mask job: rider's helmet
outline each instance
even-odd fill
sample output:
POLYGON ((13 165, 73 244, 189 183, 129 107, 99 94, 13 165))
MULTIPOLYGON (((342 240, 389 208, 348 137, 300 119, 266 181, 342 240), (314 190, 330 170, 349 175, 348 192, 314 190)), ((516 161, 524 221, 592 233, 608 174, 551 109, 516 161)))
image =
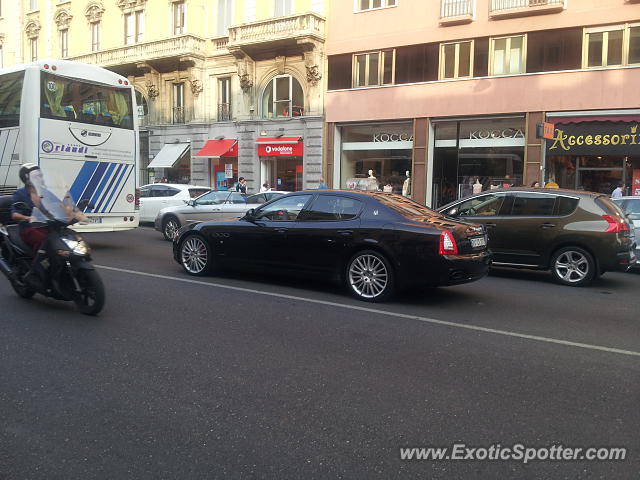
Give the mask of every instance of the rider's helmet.
POLYGON ((25 185, 30 182, 29 181, 29 173, 33 171, 34 170, 39 169, 41 168, 37 165, 33 163, 26 163, 21 166, 21 167, 19 171, 19 177, 25 185))

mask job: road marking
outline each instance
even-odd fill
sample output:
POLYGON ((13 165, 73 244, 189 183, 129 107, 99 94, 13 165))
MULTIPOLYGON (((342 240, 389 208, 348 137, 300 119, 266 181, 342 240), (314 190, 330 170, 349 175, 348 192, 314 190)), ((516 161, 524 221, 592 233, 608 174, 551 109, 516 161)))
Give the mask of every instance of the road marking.
POLYGON ((576 342, 509 331, 459 323, 394 312, 361 306, 345 304, 334 302, 278 293, 268 292, 252 289, 208 282, 186 278, 175 277, 101 265, 94 265, 98 268, 131 274, 195 284, 237 291, 311 303, 377 314, 418 321, 433 324, 482 332, 555 344, 624 355, 640 357, 640 352, 576 342))

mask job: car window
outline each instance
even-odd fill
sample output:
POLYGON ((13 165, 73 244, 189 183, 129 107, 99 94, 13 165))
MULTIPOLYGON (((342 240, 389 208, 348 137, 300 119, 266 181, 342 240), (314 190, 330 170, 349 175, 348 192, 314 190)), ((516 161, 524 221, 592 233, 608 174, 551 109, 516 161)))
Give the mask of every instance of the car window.
POLYGON ((346 197, 331 195, 319 195, 314 201, 310 208, 307 210, 301 219, 303 221, 330 221, 349 220, 354 218, 359 214, 362 209, 363 203, 356 199, 346 197))
POLYGON ((164 191, 166 187, 164 186, 152 186, 150 192, 150 197, 160 197, 164 196, 164 191))
POLYGON ((245 204, 247 203, 246 198, 245 196, 238 192, 232 192, 227 199, 225 203, 232 204, 245 204))
POLYGON ((277 200, 257 210, 255 216, 256 220, 261 219, 275 221, 295 221, 300 213, 300 212, 308 202, 313 195, 308 194, 300 195, 288 196, 277 200))
POLYGON ((190 198, 195 198, 209 191, 209 189, 207 188, 190 188, 188 189, 190 198))
POLYGON ((272 200, 272 199, 283 195, 285 193, 279 192, 268 192, 264 194, 266 198, 266 201, 272 200))
POLYGON ((151 189, 148 187, 141 187, 140 190, 139 194, 140 198, 146 198, 151 196, 151 189))
POLYGON ((511 213, 512 216, 552 216, 553 214, 556 197, 555 195, 518 192, 515 197, 511 213))
POLYGON ((215 205, 224 203, 229 194, 228 192, 222 191, 211 191, 199 197, 195 200, 196 205, 215 205))
POLYGON ((556 215, 560 216, 564 216, 569 215, 574 212, 578 205, 579 199, 570 197, 558 196, 556 203, 556 215))
POLYGON ((505 195, 490 194, 472 198, 462 202, 452 209, 450 210, 457 210, 451 213, 445 212, 446 214, 456 216, 495 216, 499 214, 501 208, 505 198, 505 195))
POLYGON ((623 210, 628 217, 632 220, 640 220, 640 198, 638 199, 627 199, 621 202, 623 210))
POLYGON ((172 187, 166 187, 163 191, 163 192, 162 196, 166 197, 170 197, 175 196, 178 192, 179 194, 180 190, 176 188, 172 187))
POLYGON ((261 204, 266 202, 266 195, 262 193, 258 193, 260 194, 255 194, 250 196, 246 198, 246 203, 251 204, 261 204))

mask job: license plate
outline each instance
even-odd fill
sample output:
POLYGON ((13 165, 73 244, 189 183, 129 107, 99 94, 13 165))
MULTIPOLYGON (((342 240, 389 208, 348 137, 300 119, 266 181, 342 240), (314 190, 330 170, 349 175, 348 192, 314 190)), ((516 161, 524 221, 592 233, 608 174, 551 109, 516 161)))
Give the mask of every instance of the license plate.
POLYGON ((102 223, 102 217, 88 217, 89 223, 97 224, 102 223))
POLYGON ((470 240, 472 248, 485 247, 486 245, 486 238, 484 237, 473 237, 475 238, 470 238, 470 240))

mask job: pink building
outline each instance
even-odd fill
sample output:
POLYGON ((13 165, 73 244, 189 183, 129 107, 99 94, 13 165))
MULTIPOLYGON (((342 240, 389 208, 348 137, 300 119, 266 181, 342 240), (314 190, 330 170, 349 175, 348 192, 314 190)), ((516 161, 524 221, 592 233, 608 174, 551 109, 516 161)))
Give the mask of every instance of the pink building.
POLYGON ((325 173, 333 188, 376 188, 408 195, 435 207, 469 194, 479 182, 485 191, 497 186, 555 182, 562 187, 610 192, 622 181, 632 194, 640 191, 640 0, 331 0, 328 17, 328 90, 326 101, 325 173), (538 124, 553 123, 553 139, 540 139, 538 124))

